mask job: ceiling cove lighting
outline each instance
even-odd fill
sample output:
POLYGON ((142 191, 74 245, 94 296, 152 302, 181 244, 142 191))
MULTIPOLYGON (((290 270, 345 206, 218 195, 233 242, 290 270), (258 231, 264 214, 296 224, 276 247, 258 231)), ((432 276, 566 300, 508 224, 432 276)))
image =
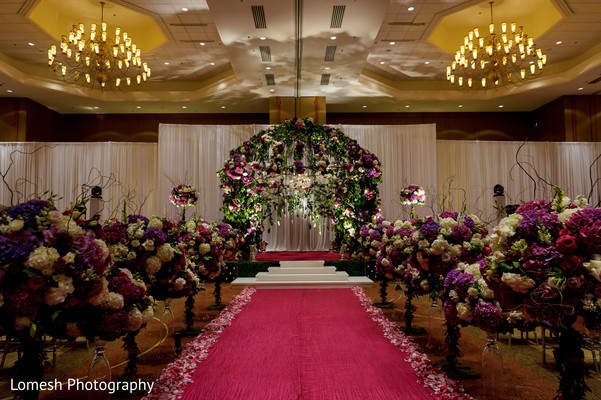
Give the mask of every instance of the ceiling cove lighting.
POLYGON ((114 40, 108 37, 107 26, 103 16, 105 2, 100 2, 101 8, 101 22, 99 26, 92 23, 89 32, 89 38, 86 38, 86 31, 83 23, 74 25, 68 35, 62 35, 60 47, 52 45, 48 51, 48 64, 58 75, 61 80, 80 86, 99 87, 103 90, 108 89, 126 89, 134 85, 141 85, 150 77, 151 71, 147 64, 142 62, 140 50, 126 32, 121 32, 120 28, 116 26, 114 40))
POLYGON ((451 84, 466 88, 485 89, 515 84, 525 80, 539 77, 548 57, 543 54, 541 49, 536 47, 534 40, 525 33, 522 26, 517 27, 515 23, 510 24, 502 23, 500 32, 495 30, 495 25, 493 21, 493 0, 490 3, 491 22, 489 26, 489 34, 481 37, 478 27, 471 31, 464 37, 464 42, 456 53, 451 65, 447 66, 446 75, 447 79, 451 84))

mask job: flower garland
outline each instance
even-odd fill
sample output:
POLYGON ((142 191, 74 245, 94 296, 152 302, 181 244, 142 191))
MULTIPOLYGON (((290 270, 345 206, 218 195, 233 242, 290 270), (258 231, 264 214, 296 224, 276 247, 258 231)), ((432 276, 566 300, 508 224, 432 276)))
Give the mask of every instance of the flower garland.
POLYGON ((379 209, 378 184, 381 180, 381 166, 377 157, 361 147, 337 128, 316 124, 311 119, 294 119, 261 131, 230 152, 230 158, 218 173, 223 193, 223 206, 224 220, 245 234, 246 246, 259 243, 265 218, 271 222, 286 212, 293 213, 296 208, 306 203, 309 215, 316 220, 323 217, 331 218, 338 242, 345 241, 354 249, 358 249, 357 237, 361 226, 369 222, 379 209), (298 183, 301 174, 303 179, 298 183))
POLYGON ((406 360, 414 370, 417 376, 422 382, 425 387, 433 391, 439 399, 450 400, 454 399, 459 400, 473 400, 473 397, 465 393, 463 389, 458 384, 432 365, 426 354, 401 331, 396 324, 387 319, 381 310, 373 306, 371 299, 358 286, 351 289, 372 320, 378 324, 382 328, 384 336, 389 339, 391 343, 401 351, 405 352, 408 356, 406 360))
POLYGON ((225 309, 202 330, 201 334, 192 341, 188 343, 179 358, 167 366, 156 381, 152 392, 143 398, 146 400, 176 400, 182 397, 186 387, 194 382, 192 378, 199 364, 207 358, 209 351, 217 341, 225 328, 230 325, 234 319, 251 300, 251 296, 256 292, 256 289, 247 287, 229 303, 229 306, 225 309))

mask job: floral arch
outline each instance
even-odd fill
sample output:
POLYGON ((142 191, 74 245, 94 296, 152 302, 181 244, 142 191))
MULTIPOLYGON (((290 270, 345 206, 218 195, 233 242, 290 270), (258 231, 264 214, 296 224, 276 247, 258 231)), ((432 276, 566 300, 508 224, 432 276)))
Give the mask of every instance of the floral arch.
POLYGON ((380 162, 376 156, 363 148, 337 128, 316 124, 311 119, 293 119, 259 132, 238 147, 230 151, 230 158, 218 173, 223 191, 223 205, 224 221, 246 234, 247 245, 260 242, 265 218, 272 222, 287 212, 294 212, 302 203, 312 219, 331 218, 338 245, 344 240, 352 251, 359 247, 358 233, 361 226, 371 221, 372 217, 380 212, 378 184, 381 180, 380 162))

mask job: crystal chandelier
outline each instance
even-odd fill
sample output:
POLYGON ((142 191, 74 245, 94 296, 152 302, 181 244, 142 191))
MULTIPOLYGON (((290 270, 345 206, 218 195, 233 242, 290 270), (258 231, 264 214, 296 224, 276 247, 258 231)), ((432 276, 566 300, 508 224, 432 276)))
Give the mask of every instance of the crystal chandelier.
POLYGON ((119 89, 142 84, 150 77, 151 71, 147 64, 141 60, 141 51, 132 40, 126 32, 121 33, 120 27, 116 27, 114 39, 109 38, 107 32, 107 25, 104 21, 103 14, 105 2, 100 2, 101 8, 101 22, 99 31, 96 24, 91 24, 89 38, 86 40, 84 24, 74 25, 68 35, 63 35, 59 50, 56 45, 52 45, 48 51, 48 65, 57 73, 59 77, 67 82, 82 86, 106 88, 119 89))
POLYGON ((519 82, 539 76, 546 62, 546 58, 541 49, 536 47, 534 40, 525 33, 522 26, 516 26, 515 22, 509 26, 505 23, 501 23, 501 32, 495 32, 495 26, 493 20, 493 1, 490 1, 491 22, 489 26, 489 36, 481 37, 478 28, 474 28, 464 39, 464 43, 456 53, 451 65, 447 66, 446 75, 448 81, 453 85, 477 89, 485 89, 519 83, 519 82))

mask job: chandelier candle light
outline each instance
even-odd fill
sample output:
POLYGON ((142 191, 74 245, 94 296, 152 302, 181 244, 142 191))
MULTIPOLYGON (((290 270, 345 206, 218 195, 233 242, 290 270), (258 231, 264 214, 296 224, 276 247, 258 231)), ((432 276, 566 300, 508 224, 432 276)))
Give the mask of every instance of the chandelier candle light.
POLYGON ((81 86, 88 86, 92 88, 98 84, 103 91, 106 87, 117 88, 129 87, 133 84, 139 85, 145 82, 150 77, 151 69, 141 59, 141 51, 126 32, 121 32, 120 28, 116 27, 114 40, 108 37, 107 30, 107 25, 104 21, 103 14, 105 2, 100 2, 102 11, 100 29, 95 24, 91 24, 88 40, 85 36, 85 29, 83 24, 74 25, 68 35, 63 35, 59 50, 56 45, 52 45, 48 51, 48 65, 65 81, 81 86))
POLYGON ((495 25, 493 21, 493 1, 490 2, 491 18, 488 36, 481 36, 477 26, 464 37, 464 43, 456 53, 451 65, 447 66, 446 77, 451 84, 474 89, 485 89, 502 86, 537 77, 541 72, 547 60, 541 49, 536 47, 534 40, 525 33, 522 26, 517 26, 515 22, 509 25, 505 23, 501 23, 501 32, 495 31, 495 25))

